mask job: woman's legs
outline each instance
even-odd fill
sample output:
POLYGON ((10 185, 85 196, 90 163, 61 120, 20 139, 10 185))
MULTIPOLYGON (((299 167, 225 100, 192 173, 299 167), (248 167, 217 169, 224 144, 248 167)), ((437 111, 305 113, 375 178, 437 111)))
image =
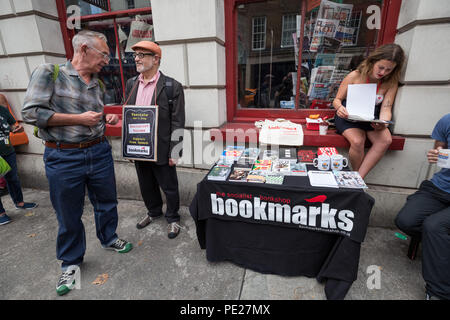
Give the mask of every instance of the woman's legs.
POLYGON ((367 138, 371 141, 372 145, 366 154, 358 170, 363 179, 368 173, 378 162, 383 156, 389 147, 392 142, 392 137, 389 130, 386 128, 382 130, 367 131, 367 138))
POLYGON ((366 137, 366 131, 356 128, 348 128, 341 134, 350 142, 349 155, 349 159, 351 166, 354 171, 358 171, 364 159, 364 148, 366 137))

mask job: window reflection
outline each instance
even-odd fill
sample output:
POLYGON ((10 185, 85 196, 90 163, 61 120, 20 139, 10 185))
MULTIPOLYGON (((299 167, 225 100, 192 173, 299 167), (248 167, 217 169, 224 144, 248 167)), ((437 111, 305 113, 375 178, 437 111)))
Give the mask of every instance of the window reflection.
MULTIPOLYGON (((66 7, 69 7, 71 5, 76 5, 80 7, 82 16, 103 13, 108 12, 108 0, 93 0, 89 1, 79 0, 65 0, 66 7)), ((110 0, 111 11, 118 11, 125 10, 142 8, 151 7, 151 0, 110 0)))
POLYGON ((107 38, 111 59, 108 65, 103 68, 99 74, 99 78, 104 82, 106 90, 104 101, 105 104, 120 104, 124 102, 123 95, 122 82, 120 68, 122 65, 123 75, 123 79, 125 83, 130 78, 137 75, 134 58, 132 56, 131 45, 145 38, 140 37, 144 34, 150 36, 148 40, 153 39, 153 29, 151 23, 151 15, 124 17, 115 19, 117 25, 118 43, 118 49, 114 28, 114 20, 110 19, 106 20, 83 22, 82 29, 87 29, 103 33, 107 38), (138 30, 138 33, 132 31, 138 30), (144 29, 148 31, 143 32, 144 29))
POLYGON ((379 30, 370 28, 367 23, 370 14, 366 13, 369 6, 376 5, 381 9, 382 0, 347 0, 336 2, 324 0, 306 3, 315 3, 316 7, 309 7, 304 18, 304 31, 299 92, 297 92, 298 51, 301 21, 300 17, 302 1, 295 0, 250 2, 237 5, 237 59, 238 108, 280 108, 284 109, 303 108, 327 108, 332 106, 328 103, 334 99, 341 81, 352 70, 375 48, 379 30), (295 106, 296 94, 299 94, 299 106, 295 106))

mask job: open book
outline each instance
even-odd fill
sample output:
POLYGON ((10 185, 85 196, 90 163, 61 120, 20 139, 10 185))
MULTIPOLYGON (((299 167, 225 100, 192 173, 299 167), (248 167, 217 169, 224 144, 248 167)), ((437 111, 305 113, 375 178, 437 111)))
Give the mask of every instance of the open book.
POLYGON ((348 85, 347 94, 347 99, 346 108, 349 115, 348 119, 356 121, 390 124, 394 122, 383 120, 375 119, 374 115, 375 107, 376 96, 377 86, 375 83, 371 83, 367 84, 354 84, 348 85))

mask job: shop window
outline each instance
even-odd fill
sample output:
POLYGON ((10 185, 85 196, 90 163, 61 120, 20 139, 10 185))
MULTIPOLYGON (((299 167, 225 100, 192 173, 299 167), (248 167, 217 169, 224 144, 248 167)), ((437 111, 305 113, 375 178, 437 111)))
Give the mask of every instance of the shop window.
MULTIPOLYGON (((99 74, 99 78, 103 81, 106 90, 104 100, 105 105, 120 105, 124 103, 125 87, 126 81, 137 74, 135 66, 135 62, 132 53, 131 46, 141 40, 154 40, 150 1, 146 0, 117 0, 103 1, 99 0, 91 1, 77 1, 65 0, 65 6, 76 5, 81 8, 80 28, 72 30, 70 38, 81 30, 86 29, 102 33, 107 37, 107 41, 110 51, 110 61, 108 65, 103 68, 99 74), (108 10, 103 9, 105 5, 108 10)), ((71 58, 69 52, 67 58, 71 58)))
POLYGON ((373 20, 372 11, 367 8, 374 5, 382 9, 385 4, 380 0, 307 1, 293 0, 274 1, 268 0, 227 0, 236 22, 233 43, 234 65, 235 70, 227 73, 227 83, 231 84, 233 101, 228 100, 228 108, 234 108, 230 114, 234 117, 279 117, 284 115, 301 118, 304 110, 312 108, 332 108, 330 103, 334 98, 341 81, 350 72, 380 43, 379 36, 385 25, 380 30, 373 27, 368 21, 373 20), (303 27, 303 40, 299 37, 303 27))

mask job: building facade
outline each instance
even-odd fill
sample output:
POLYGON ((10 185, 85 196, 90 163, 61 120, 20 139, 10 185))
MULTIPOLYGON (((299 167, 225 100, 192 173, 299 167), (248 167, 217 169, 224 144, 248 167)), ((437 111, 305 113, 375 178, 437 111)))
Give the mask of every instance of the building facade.
MULTIPOLYGON (((182 202, 188 206, 196 189, 196 185, 222 151, 225 144, 231 143, 219 128, 227 124, 234 124, 237 129, 257 120, 284 118, 300 122, 308 113, 312 103, 330 102, 343 76, 351 70, 354 64, 380 44, 394 42, 404 47, 407 60, 393 110, 393 134, 404 138, 404 150, 390 150, 365 179, 376 201, 371 223, 378 226, 393 226, 393 218, 409 194, 415 191, 422 180, 432 176, 436 169, 426 161, 426 151, 432 147, 431 131, 439 118, 450 111, 450 65, 445 62, 450 53, 450 2, 446 0, 353 0, 333 1, 265 0, 148 0, 124 1, 0 0, 0 92, 7 97, 18 119, 31 72, 41 63, 62 63, 74 54, 69 40, 82 27, 106 33, 113 60, 100 74, 106 85, 105 110, 121 114, 124 82, 136 72, 129 47, 138 39, 152 39, 160 44, 163 52, 161 70, 184 84, 186 105, 186 128, 183 158, 178 170, 182 188, 182 202)), ((24 187, 47 188, 42 156, 44 149, 43 142, 32 135, 33 127, 24 125, 31 143, 17 147, 19 172, 24 187)), ((141 199, 134 165, 121 157, 120 126, 108 128, 107 134, 113 146, 118 192, 122 198, 141 199)), ((346 154, 344 147, 340 152, 346 154)))

